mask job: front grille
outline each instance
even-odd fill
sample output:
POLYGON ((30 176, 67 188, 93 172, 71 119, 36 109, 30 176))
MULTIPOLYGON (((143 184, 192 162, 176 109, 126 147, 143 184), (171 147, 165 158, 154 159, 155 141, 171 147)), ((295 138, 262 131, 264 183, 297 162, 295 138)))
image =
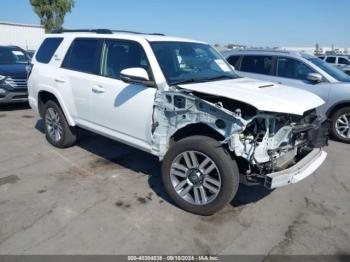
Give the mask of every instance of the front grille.
POLYGON ((22 89, 27 88, 27 78, 25 77, 7 77, 5 82, 11 86, 15 89, 22 89))

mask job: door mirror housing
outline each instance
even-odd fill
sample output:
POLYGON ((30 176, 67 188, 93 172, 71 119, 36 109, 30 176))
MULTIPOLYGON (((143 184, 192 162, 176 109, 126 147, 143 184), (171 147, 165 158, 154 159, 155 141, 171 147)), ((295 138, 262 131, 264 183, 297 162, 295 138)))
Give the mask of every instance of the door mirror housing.
POLYGON ((322 75, 321 75, 318 73, 309 73, 307 76, 307 80, 314 83, 318 83, 322 82, 323 78, 322 75))
POLYGON ((154 86, 155 83, 149 79, 149 76, 147 72, 144 68, 134 67, 136 68, 128 68, 121 71, 120 76, 121 80, 126 83, 142 84, 146 86, 154 86))
POLYGON ((232 65, 231 64, 231 68, 234 72, 236 70, 234 66, 232 65))

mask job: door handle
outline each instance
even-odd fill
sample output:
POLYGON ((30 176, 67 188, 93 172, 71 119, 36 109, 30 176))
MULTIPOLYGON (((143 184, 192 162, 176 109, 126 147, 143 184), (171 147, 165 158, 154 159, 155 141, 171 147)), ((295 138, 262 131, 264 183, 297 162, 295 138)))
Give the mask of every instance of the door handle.
POLYGON ((105 91, 105 90, 102 86, 98 85, 96 85, 92 87, 92 91, 95 93, 104 93, 105 91))
POLYGON ((66 81, 64 79, 60 78, 55 78, 54 81, 58 83, 65 83, 66 81))

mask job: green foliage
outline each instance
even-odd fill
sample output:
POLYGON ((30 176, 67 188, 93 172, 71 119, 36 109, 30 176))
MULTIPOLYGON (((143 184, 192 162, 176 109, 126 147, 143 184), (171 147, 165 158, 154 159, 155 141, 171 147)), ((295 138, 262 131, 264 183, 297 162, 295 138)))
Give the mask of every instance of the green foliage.
POLYGON ((65 13, 69 12, 70 13, 75 4, 75 0, 30 0, 30 4, 32 5, 34 11, 38 16, 42 25, 44 25, 46 32, 50 32, 53 30, 58 30, 62 29, 62 26, 64 22, 65 13))

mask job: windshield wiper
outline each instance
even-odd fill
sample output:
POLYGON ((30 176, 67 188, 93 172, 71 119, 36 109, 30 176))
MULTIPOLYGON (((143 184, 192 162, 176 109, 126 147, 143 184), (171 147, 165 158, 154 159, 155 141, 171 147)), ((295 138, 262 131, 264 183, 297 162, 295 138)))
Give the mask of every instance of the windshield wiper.
POLYGON ((177 85, 184 84, 193 83, 202 82, 202 80, 201 79, 191 78, 189 79, 181 80, 172 82, 169 84, 173 85, 177 85))
POLYGON ((182 80, 176 81, 169 83, 172 85, 176 85, 192 83, 198 83, 211 81, 227 79, 235 79, 236 77, 224 75, 219 75, 221 76, 217 76, 208 78, 203 78, 199 79, 197 78, 193 78, 182 80))
POLYGON ((218 80, 231 79, 235 79, 235 77, 234 76, 220 75, 221 76, 217 76, 208 78, 202 79, 202 81, 213 81, 218 80))

